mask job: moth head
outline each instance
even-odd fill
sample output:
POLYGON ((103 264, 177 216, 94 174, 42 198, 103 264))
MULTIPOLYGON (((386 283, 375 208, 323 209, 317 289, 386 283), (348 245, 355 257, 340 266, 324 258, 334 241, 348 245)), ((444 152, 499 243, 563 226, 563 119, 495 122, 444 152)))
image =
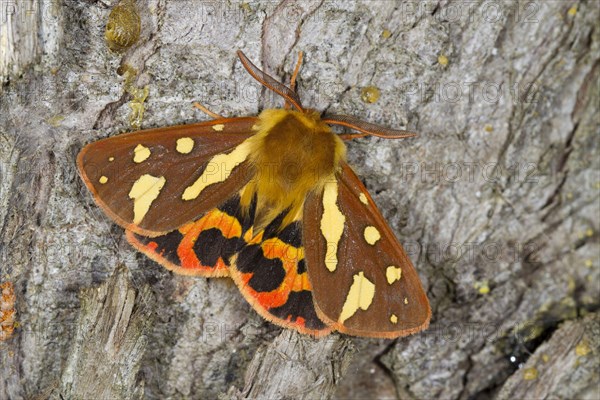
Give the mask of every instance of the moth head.
POLYGON ((304 114, 309 118, 315 121, 321 121, 321 113, 316 110, 311 108, 308 108, 304 110, 304 114))
POLYGON ((340 135, 341 138, 346 140, 371 135, 387 138, 403 138, 416 136, 416 133, 404 130, 397 130, 363 121, 357 118, 345 115, 339 115, 319 116, 317 112, 311 109, 304 109, 296 92, 292 89, 295 84, 295 79, 300 66, 301 56, 292 77, 291 84, 291 88, 278 81, 261 70, 248 59, 240 49, 237 54, 246 70, 259 82, 264 86, 283 97, 286 103, 286 111, 291 105, 298 111, 303 113, 317 121, 321 121, 330 125, 340 125, 358 131, 359 133, 340 135))

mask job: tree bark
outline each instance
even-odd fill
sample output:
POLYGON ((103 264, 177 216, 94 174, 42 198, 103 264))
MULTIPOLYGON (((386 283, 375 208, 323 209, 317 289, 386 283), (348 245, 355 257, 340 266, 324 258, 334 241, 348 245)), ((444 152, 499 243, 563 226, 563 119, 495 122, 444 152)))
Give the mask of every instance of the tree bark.
POLYGON ((105 39, 105 25, 117 0, 0 0, 0 283, 14 291, 14 306, 8 291, 1 293, 0 398, 265 398, 382 398, 423 399, 598 398, 599 267, 600 165, 598 154, 600 71, 600 7, 596 1, 441 1, 419 2, 374 1, 230 2, 139 0, 134 5, 141 22, 140 38, 123 53, 111 53, 105 39), (143 128, 189 123, 204 119, 190 104, 198 100, 216 113, 229 116, 253 115, 266 107, 281 106, 280 100, 259 88, 235 58, 238 47, 271 75, 289 81, 299 49, 307 55, 299 76, 299 95, 310 108, 352 115, 387 126, 420 131, 418 138, 399 141, 364 138, 349 143, 348 156, 417 268, 432 305, 433 319, 428 331, 396 340, 361 339, 335 334, 318 340, 264 322, 248 305, 230 280, 176 276, 127 246, 122 231, 97 208, 76 173, 75 158, 86 143, 133 129, 138 121, 143 128), (373 85, 382 95, 372 103, 361 98, 361 90, 373 85))

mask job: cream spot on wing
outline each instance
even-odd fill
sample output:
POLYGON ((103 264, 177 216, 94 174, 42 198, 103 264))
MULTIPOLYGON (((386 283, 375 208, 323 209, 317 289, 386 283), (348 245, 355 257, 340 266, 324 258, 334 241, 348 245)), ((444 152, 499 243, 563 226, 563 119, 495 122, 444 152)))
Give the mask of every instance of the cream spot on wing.
POLYGON ((398 281, 401 279, 402 269, 399 267, 392 266, 388 266, 386 269, 386 275, 387 281, 390 285, 396 281, 398 281))
POLYGON ((398 318, 395 314, 391 314, 390 318, 390 322, 394 324, 397 324, 398 320, 398 318))
POLYGON ((246 160, 250 152, 250 143, 247 139, 239 145, 231 152, 227 154, 222 153, 214 156, 208 163, 207 167, 199 178, 191 185, 185 189, 182 195, 182 200, 191 200, 196 199, 205 188, 213 184, 225 181, 229 176, 233 169, 246 160))
POLYGON ((345 217, 340 210, 337 204, 338 186, 337 181, 333 180, 329 180, 325 185, 323 195, 323 212, 320 225, 321 232, 327 243, 327 248, 325 260, 325 267, 331 272, 335 271, 338 263, 337 254, 338 246, 344 229, 345 221, 345 217))
POLYGON ((219 132, 223 131, 225 126, 224 124, 217 124, 212 126, 212 129, 219 132))
POLYGON ((194 140, 188 137, 184 137, 179 139, 178 139, 176 143, 176 151, 182 154, 186 154, 190 153, 193 149, 194 145, 194 140))
POLYGON ((404 300, 404 304, 407 305, 408 303, 408 298, 405 297, 404 300))
POLYGON ((136 163, 140 163, 144 161, 149 158, 151 154, 150 149, 140 144, 138 144, 134 150, 134 156, 133 161, 136 163))
POLYGON ((364 193, 360 193, 359 198, 359 199, 363 204, 367 205, 369 204, 368 201, 367 197, 364 193))
POLYGON ((108 178, 105 176, 101 176, 99 179, 99 183, 102 184, 106 184, 108 182, 108 178))
POLYGON ((353 283, 349 290, 341 312, 339 318, 339 322, 343 324, 346 320, 354 315, 358 309, 367 310, 371 304, 375 293, 375 285, 364 276, 364 272, 361 271, 353 276, 353 283))
POLYGON ((381 237, 381 236, 378 230, 373 226, 367 226, 364 231, 364 237, 367 242, 371 245, 374 245, 381 237))
POLYGON ((152 203, 158 196, 166 181, 165 177, 155 177, 146 173, 140 177, 133 185, 129 193, 129 198, 134 199, 134 216, 133 223, 138 224, 141 222, 148 211, 152 203))
POLYGON ((111 156, 111 157, 108 158, 109 163, 110 162, 113 162, 115 158, 111 156))

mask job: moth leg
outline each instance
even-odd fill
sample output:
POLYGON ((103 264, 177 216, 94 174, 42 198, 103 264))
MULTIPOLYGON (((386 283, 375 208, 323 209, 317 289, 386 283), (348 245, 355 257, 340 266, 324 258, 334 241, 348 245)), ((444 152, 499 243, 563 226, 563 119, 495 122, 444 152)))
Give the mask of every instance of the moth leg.
POLYGON ((298 59, 290 82, 290 88, 295 91, 295 85, 297 76, 303 60, 303 52, 299 51, 298 55, 298 59))
POLYGON ((208 115, 214 119, 223 119, 226 118, 222 116, 211 111, 201 104, 197 102, 194 102, 193 105, 196 108, 208 115))

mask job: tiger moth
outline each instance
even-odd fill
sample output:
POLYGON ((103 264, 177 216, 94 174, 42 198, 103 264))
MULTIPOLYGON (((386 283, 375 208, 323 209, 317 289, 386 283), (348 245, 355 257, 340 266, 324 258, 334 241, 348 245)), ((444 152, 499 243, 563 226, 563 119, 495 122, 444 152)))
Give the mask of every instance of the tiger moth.
POLYGON ((264 110, 257 116, 225 118, 198 106, 215 119, 205 122, 132 132, 96 141, 84 147, 76 159, 80 175, 96 202, 113 221, 125 229, 127 240, 138 250, 175 273, 207 277, 231 277, 248 303, 262 316, 280 326, 318 337, 337 331, 354 336, 388 338, 401 337, 427 328, 431 317, 429 302, 413 265, 382 216, 365 187, 346 161, 345 140, 372 135, 388 139, 412 137, 415 133, 387 128, 344 115, 321 116, 317 111, 303 107, 294 86, 301 61, 300 57, 289 86, 279 82, 255 66, 242 52, 238 51, 239 58, 245 68, 257 81, 284 99, 285 108, 264 110), (337 134, 331 129, 332 124, 349 128, 356 133, 337 134))

